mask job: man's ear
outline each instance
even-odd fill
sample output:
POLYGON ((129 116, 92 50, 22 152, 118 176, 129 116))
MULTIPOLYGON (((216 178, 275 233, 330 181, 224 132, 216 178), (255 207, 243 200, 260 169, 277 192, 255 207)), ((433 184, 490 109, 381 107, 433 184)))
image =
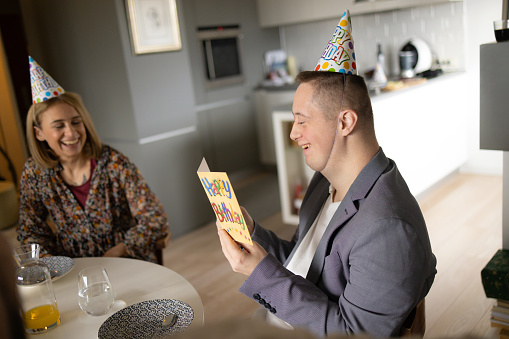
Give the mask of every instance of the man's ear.
POLYGON ((352 133, 358 121, 358 116, 356 112, 350 109, 342 111, 341 111, 339 115, 339 119, 340 131, 343 136, 346 136, 352 133))
POLYGON ((44 134, 43 134, 41 129, 39 127, 35 126, 33 126, 36 138, 40 141, 45 141, 45 139, 44 134))

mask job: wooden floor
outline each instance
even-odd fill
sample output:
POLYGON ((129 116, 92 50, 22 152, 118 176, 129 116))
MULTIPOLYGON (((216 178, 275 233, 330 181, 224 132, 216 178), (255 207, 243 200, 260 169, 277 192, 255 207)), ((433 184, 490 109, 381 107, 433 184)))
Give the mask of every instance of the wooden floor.
MULTIPOLYGON (((480 272, 493 255, 502 245, 502 178, 498 176, 487 176, 459 174, 452 177, 430 192, 419 201, 427 224, 433 249, 438 261, 437 267, 438 273, 432 288, 426 299, 426 338, 452 337, 470 335, 481 337, 490 337, 497 333, 490 329, 489 316, 494 299, 486 299, 481 282, 480 272)), ((164 253, 164 265, 179 273, 191 282, 202 298, 205 315, 205 323, 249 317, 258 308, 258 304, 240 293, 238 289, 245 279, 243 275, 233 272, 222 254, 215 225, 209 224, 198 230, 172 241, 164 253)), ((290 238, 296 227, 282 224, 280 213, 259 222, 264 226, 273 230, 284 238, 290 238)))

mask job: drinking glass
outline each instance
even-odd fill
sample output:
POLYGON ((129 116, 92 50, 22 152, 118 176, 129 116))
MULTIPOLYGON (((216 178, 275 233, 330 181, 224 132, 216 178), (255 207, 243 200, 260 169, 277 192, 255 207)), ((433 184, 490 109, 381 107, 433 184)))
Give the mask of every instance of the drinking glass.
POLYGON ((105 315, 111 308, 114 302, 115 297, 113 289, 105 268, 100 266, 94 266, 83 269, 79 272, 78 283, 78 296, 80 308, 86 313, 95 316, 105 315))
POLYGON ((496 40, 497 42, 501 42, 508 41, 509 39, 509 20, 497 20, 495 21, 494 22, 494 29, 496 40))
POLYGON ((33 244, 29 244, 18 247, 13 250, 13 255, 17 264, 19 266, 25 262, 32 260, 37 260, 39 259, 40 249, 40 245, 35 243, 31 243, 33 244))

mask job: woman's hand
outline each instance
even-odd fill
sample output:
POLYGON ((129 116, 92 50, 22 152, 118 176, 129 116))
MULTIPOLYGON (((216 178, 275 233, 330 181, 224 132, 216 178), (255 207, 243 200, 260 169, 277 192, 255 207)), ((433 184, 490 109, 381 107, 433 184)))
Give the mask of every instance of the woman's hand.
POLYGON ((127 256, 127 251, 124 244, 122 243, 120 243, 110 249, 104 253, 103 257, 122 257, 127 256))

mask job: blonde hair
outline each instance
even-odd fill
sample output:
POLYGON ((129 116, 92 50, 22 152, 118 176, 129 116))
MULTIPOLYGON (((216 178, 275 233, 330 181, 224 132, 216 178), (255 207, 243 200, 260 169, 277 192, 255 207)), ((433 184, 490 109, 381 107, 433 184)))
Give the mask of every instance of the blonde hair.
POLYGON ((100 157, 102 149, 102 144, 96 131, 89 113, 85 107, 80 96, 78 94, 70 92, 66 92, 58 96, 42 102, 32 104, 28 112, 27 118, 26 129, 27 140, 30 152, 36 164, 42 168, 54 168, 59 162, 58 157, 49 146, 46 141, 40 141, 36 138, 34 126, 40 128, 41 119, 41 115, 51 107, 56 104, 63 103, 70 105, 76 110, 81 117, 87 134, 87 138, 82 152, 96 159, 100 157))

